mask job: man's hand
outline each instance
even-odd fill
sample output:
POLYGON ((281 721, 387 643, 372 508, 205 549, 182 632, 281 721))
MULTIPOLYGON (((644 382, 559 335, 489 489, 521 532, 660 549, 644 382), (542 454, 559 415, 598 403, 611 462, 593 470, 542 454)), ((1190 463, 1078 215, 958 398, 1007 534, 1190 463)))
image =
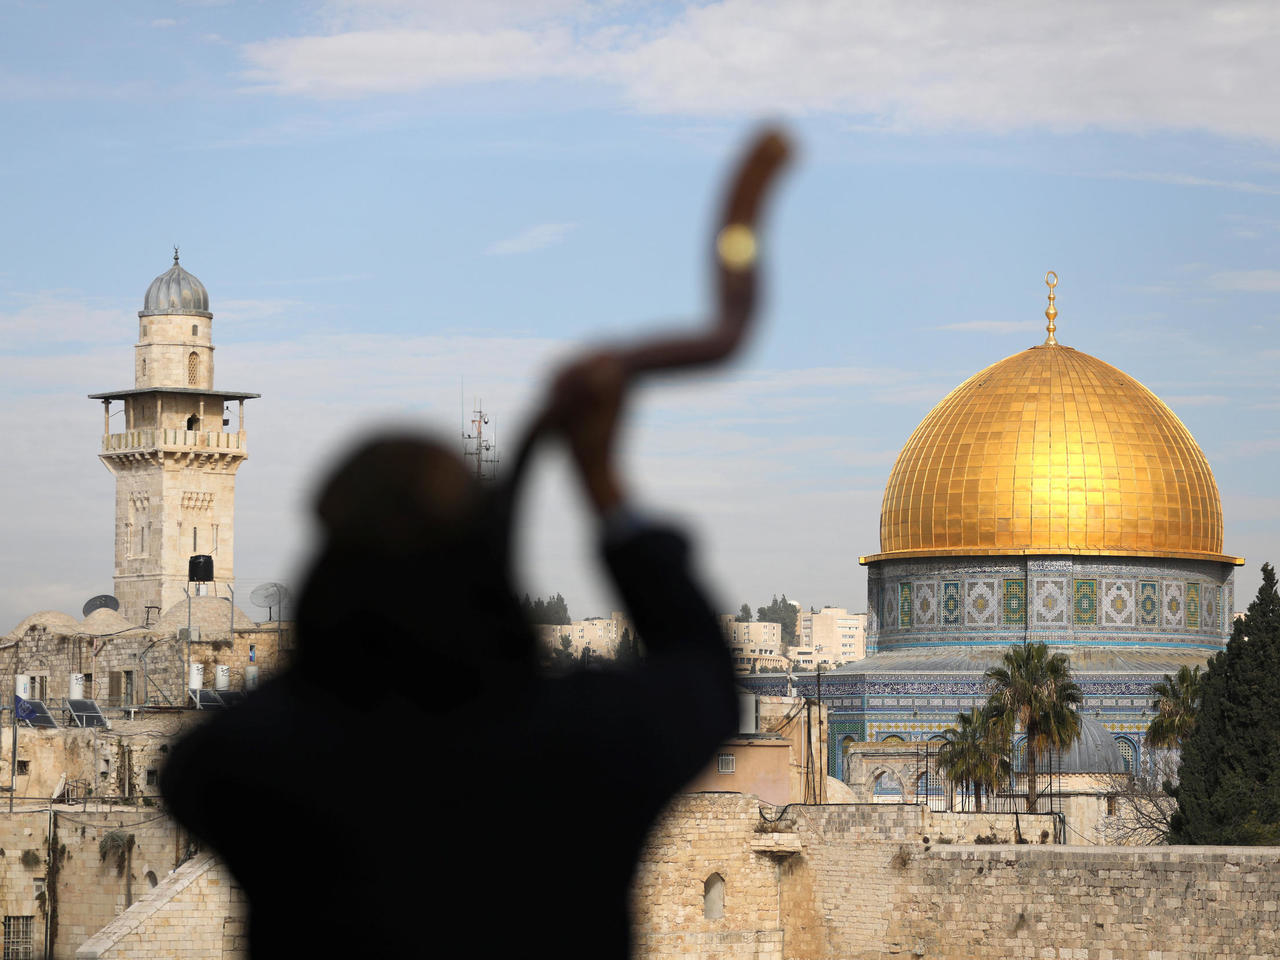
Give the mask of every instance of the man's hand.
POLYGON ((548 424, 563 435, 576 462, 586 493, 599 513, 605 513, 622 504, 624 495, 616 470, 614 455, 618 423, 627 377, 617 353, 597 352, 572 361, 560 371, 553 381, 548 409, 548 424))

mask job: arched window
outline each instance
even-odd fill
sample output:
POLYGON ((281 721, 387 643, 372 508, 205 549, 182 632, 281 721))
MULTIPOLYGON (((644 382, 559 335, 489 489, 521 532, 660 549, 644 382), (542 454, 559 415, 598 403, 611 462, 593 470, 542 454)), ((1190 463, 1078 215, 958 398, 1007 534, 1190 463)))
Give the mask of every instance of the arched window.
POLYGON ((145 875, 145 878, 149 887, 154 887, 158 884, 158 879, 154 871, 148 870, 145 875))
POLYGON ((141 361, 141 375, 144 379, 146 376, 146 360, 144 357, 141 361))
POLYGON ((723 919, 725 898, 724 883, 723 877, 717 873, 712 873, 704 883, 704 917, 708 919, 723 919))
POLYGON ((193 351, 188 355, 187 366, 187 377, 189 386, 196 386, 198 383, 199 369, 199 358, 197 353, 193 351))
POLYGON ((1124 762, 1124 772, 1131 774, 1135 772, 1135 747, 1132 741, 1124 737, 1115 737, 1116 743, 1124 762))

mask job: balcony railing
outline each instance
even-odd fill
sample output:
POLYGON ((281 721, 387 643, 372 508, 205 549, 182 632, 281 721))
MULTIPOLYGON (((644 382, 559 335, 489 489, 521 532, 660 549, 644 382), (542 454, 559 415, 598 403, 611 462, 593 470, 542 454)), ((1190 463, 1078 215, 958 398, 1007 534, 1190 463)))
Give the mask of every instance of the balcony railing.
POLYGON ((244 432, 204 431, 192 431, 180 429, 166 429, 144 428, 104 435, 102 445, 103 453, 136 450, 165 449, 189 449, 194 448, 211 450, 242 451, 246 449, 244 432))

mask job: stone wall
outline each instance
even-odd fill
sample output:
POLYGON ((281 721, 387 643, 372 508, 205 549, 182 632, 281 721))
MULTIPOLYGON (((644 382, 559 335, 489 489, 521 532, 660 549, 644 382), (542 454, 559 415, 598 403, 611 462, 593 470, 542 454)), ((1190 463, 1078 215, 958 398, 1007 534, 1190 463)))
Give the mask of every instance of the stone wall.
MULTIPOLYGON (((778 908, 778 856, 778 841, 772 833, 758 833, 760 800, 748 794, 688 794, 677 797, 644 846, 633 891, 633 930, 636 957, 690 956, 782 960, 782 931, 778 908), (714 873, 723 880, 723 917, 707 917, 705 907, 706 883, 714 873)), ((784 843, 791 843, 794 835, 783 831, 784 843)))
MULTIPOLYGON (((981 956, 1016 958, 1070 957, 1076 960, 1190 960, 1194 958, 1268 958, 1280 955, 1280 852, 1275 848, 934 847, 894 874, 895 906, 884 942, 902 944, 903 951, 919 957, 960 960, 981 956)), ((881 956, 875 950, 859 956, 881 956)))
MULTIPOLYGON (((112 719, 110 729, 50 729, 19 727, 17 742, 19 771, 14 778, 16 797, 49 801, 63 777, 77 799, 86 797, 159 797, 158 776, 171 742, 210 715, 202 711, 183 711, 171 713, 149 714, 134 720, 112 719)), ((0 725, 0 788, 7 792, 10 783, 12 726, 0 725)))
POLYGON ((78 960, 228 960, 247 956, 247 912, 243 893, 234 883, 228 871, 211 854, 194 858, 182 866, 141 900, 84 943, 73 955, 78 960))
POLYGON ((748 795, 704 794, 677 798, 644 849, 634 891, 636 956, 869 960, 889 956, 966 960, 984 956, 1046 960, 1193 960, 1222 957, 1265 958, 1280 956, 1280 848, 1074 847, 1033 842, 1053 831, 1049 815, 936 813, 923 806, 872 804, 771 807, 748 795), (707 916, 704 899, 705 881, 714 873, 724 879, 724 917, 707 916), (1032 843, 1011 843, 1019 830, 1032 843), (972 843, 976 835, 997 843, 972 843))
POLYGON ((116 812, 57 810, 54 819, 54 847, 58 855, 56 870, 56 922, 52 932, 52 955, 55 960, 71 960, 78 947, 162 883, 189 851, 186 833, 157 809, 142 807, 116 812), (108 842, 105 859, 103 855, 103 840, 108 842))

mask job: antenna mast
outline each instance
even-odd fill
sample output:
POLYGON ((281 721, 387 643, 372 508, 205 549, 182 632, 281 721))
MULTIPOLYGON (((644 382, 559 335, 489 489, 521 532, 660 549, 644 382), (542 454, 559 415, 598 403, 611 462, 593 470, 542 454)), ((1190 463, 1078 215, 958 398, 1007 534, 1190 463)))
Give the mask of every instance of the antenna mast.
POLYGON ((483 412, 481 401, 477 397, 470 424, 470 431, 463 433, 462 438, 464 442, 464 458, 474 460, 476 480, 483 482, 496 480, 499 460, 496 444, 496 426, 491 437, 485 437, 485 429, 489 422, 489 417, 483 412))

